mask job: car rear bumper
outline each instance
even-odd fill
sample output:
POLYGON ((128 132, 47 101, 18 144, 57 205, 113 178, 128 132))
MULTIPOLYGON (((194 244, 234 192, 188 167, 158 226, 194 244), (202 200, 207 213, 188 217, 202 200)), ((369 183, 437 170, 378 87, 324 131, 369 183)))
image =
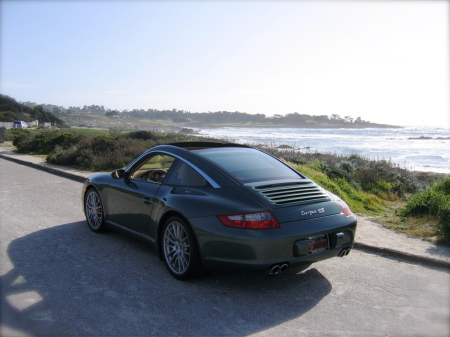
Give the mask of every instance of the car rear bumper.
POLYGON ((340 256, 343 251, 348 253, 353 246, 353 243, 325 252, 320 253, 312 256, 308 255, 296 258, 292 257, 278 260, 258 261, 230 260, 209 258, 204 261, 205 268, 209 270, 235 270, 271 273, 272 267, 286 265, 286 268, 293 268, 340 256))
MULTIPOLYGON (((348 217, 341 214, 331 216, 290 223, 281 224, 281 228, 266 230, 248 230, 228 228, 220 224, 207 224, 202 221, 197 221, 193 227, 196 234, 204 268, 212 270, 234 270, 265 271, 269 270, 275 265, 282 265, 287 264, 289 268, 320 261, 339 256, 344 250, 344 255, 353 247, 357 223, 354 214, 348 217), (312 239, 324 236, 328 238, 328 249, 319 252, 309 251, 309 245, 312 239)), ((209 220, 213 222, 214 218, 209 220)))

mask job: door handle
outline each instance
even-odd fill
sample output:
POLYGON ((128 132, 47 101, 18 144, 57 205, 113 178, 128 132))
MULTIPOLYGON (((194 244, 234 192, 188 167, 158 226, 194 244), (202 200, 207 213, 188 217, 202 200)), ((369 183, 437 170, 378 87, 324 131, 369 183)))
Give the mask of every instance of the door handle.
POLYGON ((144 197, 143 200, 144 203, 148 204, 152 204, 153 201, 151 197, 144 197))

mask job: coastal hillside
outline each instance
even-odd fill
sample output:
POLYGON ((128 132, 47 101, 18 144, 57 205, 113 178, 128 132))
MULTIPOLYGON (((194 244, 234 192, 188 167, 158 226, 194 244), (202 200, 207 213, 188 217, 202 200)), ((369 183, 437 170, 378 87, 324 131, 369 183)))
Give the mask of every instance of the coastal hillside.
POLYGON ((15 99, 5 95, 0 94, 0 122, 12 122, 16 120, 21 120, 26 122, 30 122, 36 120, 40 123, 51 123, 58 126, 63 126, 64 122, 59 118, 54 115, 50 112, 45 110, 41 105, 36 105, 31 107, 16 101, 15 99))
POLYGON ((276 114, 269 116, 262 114, 251 114, 237 111, 233 112, 223 111, 209 112, 193 112, 175 109, 167 110, 150 109, 116 110, 107 109, 101 105, 94 105, 79 107, 72 106, 65 107, 49 104, 37 104, 33 102, 23 102, 19 103, 7 96, 0 95, 0 121, 12 121, 12 119, 20 119, 19 111, 26 111, 30 116, 34 115, 29 110, 48 113, 60 119, 69 125, 90 125, 104 128, 119 127, 127 129, 163 126, 194 127, 194 128, 209 127, 240 126, 267 127, 321 128, 395 128, 399 126, 374 123, 362 119, 361 117, 341 116, 337 114, 325 115, 311 115, 295 112, 284 115, 276 114), (16 112, 12 115, 9 111, 16 112))

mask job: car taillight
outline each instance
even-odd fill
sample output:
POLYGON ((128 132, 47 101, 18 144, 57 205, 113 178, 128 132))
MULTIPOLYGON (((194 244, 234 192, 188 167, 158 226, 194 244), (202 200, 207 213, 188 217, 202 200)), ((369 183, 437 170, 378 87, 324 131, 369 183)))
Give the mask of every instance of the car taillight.
POLYGON ((280 226, 277 220, 272 213, 268 212, 262 212, 258 213, 237 214, 229 215, 219 215, 217 216, 223 225, 230 227, 248 229, 270 229, 279 228, 280 226))
POLYGON ((344 215, 348 216, 352 214, 352 212, 347 204, 342 200, 337 200, 337 201, 341 207, 343 211, 344 215))

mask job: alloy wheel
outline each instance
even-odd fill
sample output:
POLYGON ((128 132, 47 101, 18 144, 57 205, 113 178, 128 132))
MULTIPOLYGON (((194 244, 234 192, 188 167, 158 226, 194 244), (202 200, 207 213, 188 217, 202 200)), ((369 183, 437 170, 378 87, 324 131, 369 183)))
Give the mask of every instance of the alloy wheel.
POLYGON ((104 220, 103 215, 103 209, 102 205, 101 200, 97 192, 93 190, 88 192, 86 197, 85 208, 86 216, 88 223, 90 227, 93 231, 100 231, 103 227, 104 220))
POLYGON ((168 266, 172 272, 178 275, 186 273, 190 267, 191 257, 191 245, 188 234, 183 226, 180 222, 172 221, 166 227, 164 233, 163 242, 164 256, 168 266))

